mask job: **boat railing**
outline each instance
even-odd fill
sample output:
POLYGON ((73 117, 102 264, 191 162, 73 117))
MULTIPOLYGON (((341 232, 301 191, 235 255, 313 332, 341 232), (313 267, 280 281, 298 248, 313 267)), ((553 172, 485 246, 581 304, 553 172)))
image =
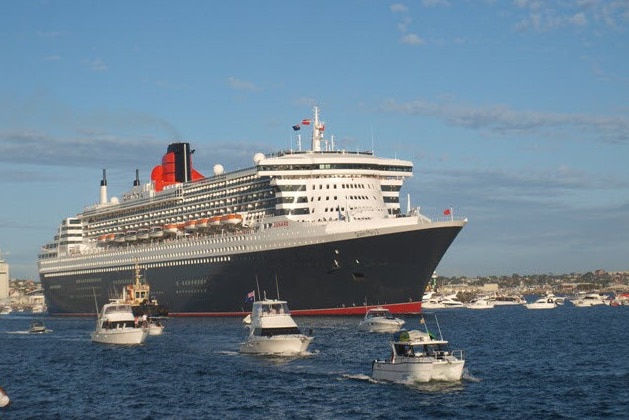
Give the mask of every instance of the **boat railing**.
POLYGON ((452 350, 450 353, 452 356, 459 360, 464 360, 464 351, 462 350, 452 350))

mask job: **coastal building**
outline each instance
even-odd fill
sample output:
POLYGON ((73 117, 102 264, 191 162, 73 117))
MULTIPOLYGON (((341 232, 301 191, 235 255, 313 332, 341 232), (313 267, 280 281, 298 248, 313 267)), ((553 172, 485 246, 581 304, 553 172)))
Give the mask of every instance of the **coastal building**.
POLYGON ((9 264, 4 261, 0 253, 0 302, 8 299, 9 295, 9 264))

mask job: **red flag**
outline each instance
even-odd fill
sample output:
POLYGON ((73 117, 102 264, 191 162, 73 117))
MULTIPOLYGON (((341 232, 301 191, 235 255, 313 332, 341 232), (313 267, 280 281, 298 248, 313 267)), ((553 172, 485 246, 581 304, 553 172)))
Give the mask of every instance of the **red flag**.
POLYGON ((450 215, 451 215, 451 210, 449 207, 447 210, 446 208, 443 212, 443 214, 447 216, 450 215))
POLYGON ((325 126, 324 125, 320 125, 320 126, 319 130, 322 131, 326 130, 325 129, 325 126))
POLYGON ((310 119, 303 119, 301 123, 303 125, 310 125, 310 119))

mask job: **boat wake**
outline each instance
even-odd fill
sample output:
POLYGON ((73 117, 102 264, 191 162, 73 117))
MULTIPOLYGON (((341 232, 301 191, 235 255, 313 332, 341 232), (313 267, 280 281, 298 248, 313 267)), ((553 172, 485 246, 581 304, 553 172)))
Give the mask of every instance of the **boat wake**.
POLYGON ((481 382, 481 379, 474 376, 469 372, 467 368, 463 370, 463 375, 462 379, 466 381, 475 382, 481 382))

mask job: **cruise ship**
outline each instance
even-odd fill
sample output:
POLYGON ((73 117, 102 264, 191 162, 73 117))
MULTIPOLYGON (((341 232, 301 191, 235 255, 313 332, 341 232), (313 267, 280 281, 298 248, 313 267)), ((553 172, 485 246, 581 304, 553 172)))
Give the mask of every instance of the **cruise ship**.
POLYGON ((378 157, 371 151, 336 150, 333 137, 325 139, 325 123, 320 120, 319 107, 314 107, 313 116, 292 127, 299 138, 302 131, 311 130, 311 147, 268 154, 256 153, 250 168, 228 172, 218 163, 207 177, 193 168, 191 144, 183 142, 170 144, 159 165, 153 168, 149 182, 141 183, 138 169, 131 189, 119 197, 108 197, 106 171, 101 178, 99 202, 62 221, 52 241, 42 247, 38 260, 38 269, 49 313, 55 315, 89 315, 133 282, 135 268, 140 265, 153 297, 168 308, 170 316, 217 316, 240 315, 252 310, 245 298, 252 290, 258 299, 265 295, 289 301, 293 315, 327 315, 364 314, 367 308, 381 305, 396 314, 420 312, 423 292, 439 262, 467 221, 453 216, 430 218, 420 213, 418 208, 401 211, 400 192, 405 180, 412 176, 412 161, 378 157))

